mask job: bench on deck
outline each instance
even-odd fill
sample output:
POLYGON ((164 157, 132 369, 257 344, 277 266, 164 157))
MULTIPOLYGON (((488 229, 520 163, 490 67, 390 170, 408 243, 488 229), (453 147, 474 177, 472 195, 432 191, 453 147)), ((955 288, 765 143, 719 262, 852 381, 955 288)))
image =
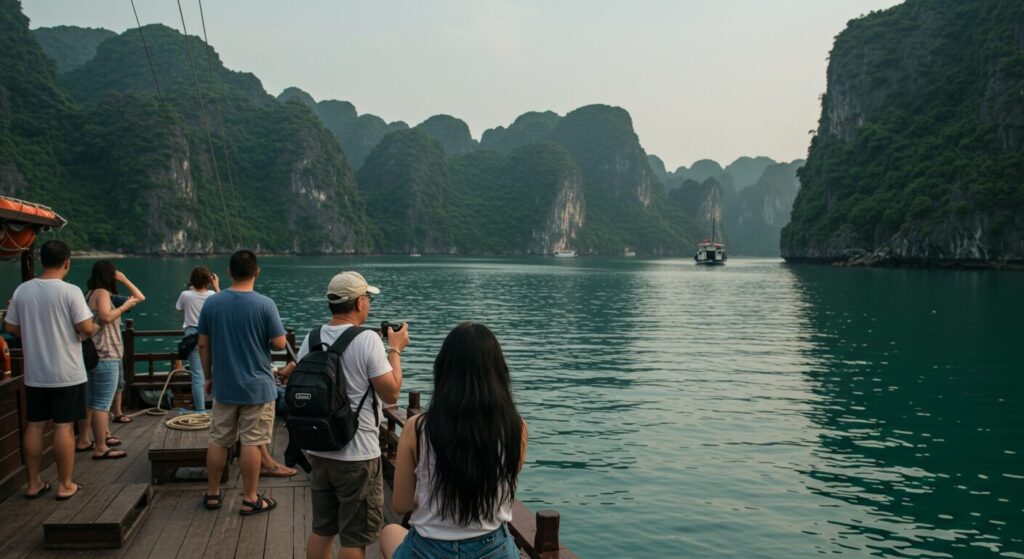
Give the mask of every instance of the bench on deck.
MULTIPOLYGON (((170 429, 162 419, 155 429, 148 453, 148 457, 151 465, 152 483, 156 485, 174 481, 176 473, 180 468, 206 468, 206 463, 209 429, 187 430, 170 429)), ((228 480, 229 467, 225 467, 221 480, 222 484, 228 480)))
POLYGON ((101 549, 120 548, 140 522, 153 497, 149 484, 115 484, 98 487, 81 486, 81 493, 58 508, 43 524, 45 547, 65 549, 101 549))

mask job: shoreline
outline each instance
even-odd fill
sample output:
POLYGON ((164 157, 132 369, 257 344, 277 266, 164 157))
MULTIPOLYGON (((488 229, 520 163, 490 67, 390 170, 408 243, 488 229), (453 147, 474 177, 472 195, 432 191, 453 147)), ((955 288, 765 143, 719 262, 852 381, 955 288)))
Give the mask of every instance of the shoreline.
POLYGON ((946 259, 915 259, 911 260, 891 259, 807 257, 781 256, 786 264, 797 264, 830 265, 835 267, 858 268, 922 269, 968 271, 1001 271, 1020 272, 1024 271, 1024 261, 1012 260, 1008 261, 990 260, 946 259))

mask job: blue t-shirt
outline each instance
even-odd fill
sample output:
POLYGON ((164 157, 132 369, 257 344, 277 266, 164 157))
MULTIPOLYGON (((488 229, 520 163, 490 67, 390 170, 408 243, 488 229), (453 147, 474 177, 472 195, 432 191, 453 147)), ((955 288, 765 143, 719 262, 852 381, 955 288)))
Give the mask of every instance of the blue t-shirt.
POLYGON ((209 297, 203 306, 198 323, 198 334, 209 336, 214 397, 217 402, 236 405, 254 405, 276 400, 276 389, 271 370, 270 349, 269 340, 285 334, 276 306, 270 298, 255 292, 235 291, 228 289, 209 297))

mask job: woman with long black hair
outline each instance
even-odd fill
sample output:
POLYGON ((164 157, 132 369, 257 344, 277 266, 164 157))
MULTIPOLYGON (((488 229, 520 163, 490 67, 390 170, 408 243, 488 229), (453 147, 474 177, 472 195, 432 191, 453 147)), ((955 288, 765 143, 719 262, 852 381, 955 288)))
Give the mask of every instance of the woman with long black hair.
POLYGON ((446 338, 434 363, 434 390, 427 412, 407 420, 400 439, 393 491, 393 510, 400 515, 411 511, 410 531, 395 525, 387 525, 381 535, 381 548, 387 559, 403 559, 415 557, 456 556, 463 558, 519 558, 519 553, 508 529, 518 476, 524 461, 527 443, 527 429, 515 406, 511 391, 509 370, 497 339, 485 325, 463 322, 453 329, 446 338))
POLYGON ((92 336, 99 358, 98 366, 87 372, 86 396, 87 420, 79 424, 80 430, 76 447, 77 452, 93 451, 93 459, 117 459, 126 457, 125 452, 111 448, 122 444, 120 440, 109 434, 109 410, 122 375, 123 344, 121 330, 121 315, 146 299, 141 291, 109 260, 99 260, 93 266, 87 285, 86 300, 100 326, 99 330, 92 336), (130 292, 129 296, 118 295, 118 284, 122 284, 130 292), (88 427, 92 428, 93 442, 89 442, 88 427))

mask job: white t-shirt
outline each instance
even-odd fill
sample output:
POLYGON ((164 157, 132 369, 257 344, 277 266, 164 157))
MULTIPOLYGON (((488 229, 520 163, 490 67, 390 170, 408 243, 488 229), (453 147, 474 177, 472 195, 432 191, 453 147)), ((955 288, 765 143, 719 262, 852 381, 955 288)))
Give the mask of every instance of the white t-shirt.
MULTIPOLYGON (((387 359, 387 354, 380 336, 372 331, 366 331, 355 337, 342 355, 342 366, 345 373, 347 393, 353 412, 357 409, 362 398, 372 386, 370 379, 390 373, 392 368, 387 359)), ((382 404, 378 395, 377 416, 376 421, 372 409, 373 395, 369 395, 359 415, 359 428, 353 439, 340 450, 326 452, 308 451, 310 455, 342 461, 358 461, 369 460, 380 456, 379 429, 379 421, 383 421, 382 404)), ((351 324, 323 325, 321 332, 321 342, 330 346, 351 324)), ((309 338, 307 334, 296 357, 300 360, 309 352, 309 338)))
POLYGON ((5 321, 20 328, 24 360, 24 381, 27 386, 50 388, 66 387, 84 383, 87 379, 80 339, 75 325, 94 317, 80 289, 59 279, 41 279, 37 278, 21 284, 13 294, 5 321))
POLYGON ((197 327, 201 310, 206 300, 215 293, 213 290, 208 289, 202 292, 189 289, 182 292, 179 296, 175 305, 176 310, 184 312, 184 317, 183 328, 193 327, 197 327))

